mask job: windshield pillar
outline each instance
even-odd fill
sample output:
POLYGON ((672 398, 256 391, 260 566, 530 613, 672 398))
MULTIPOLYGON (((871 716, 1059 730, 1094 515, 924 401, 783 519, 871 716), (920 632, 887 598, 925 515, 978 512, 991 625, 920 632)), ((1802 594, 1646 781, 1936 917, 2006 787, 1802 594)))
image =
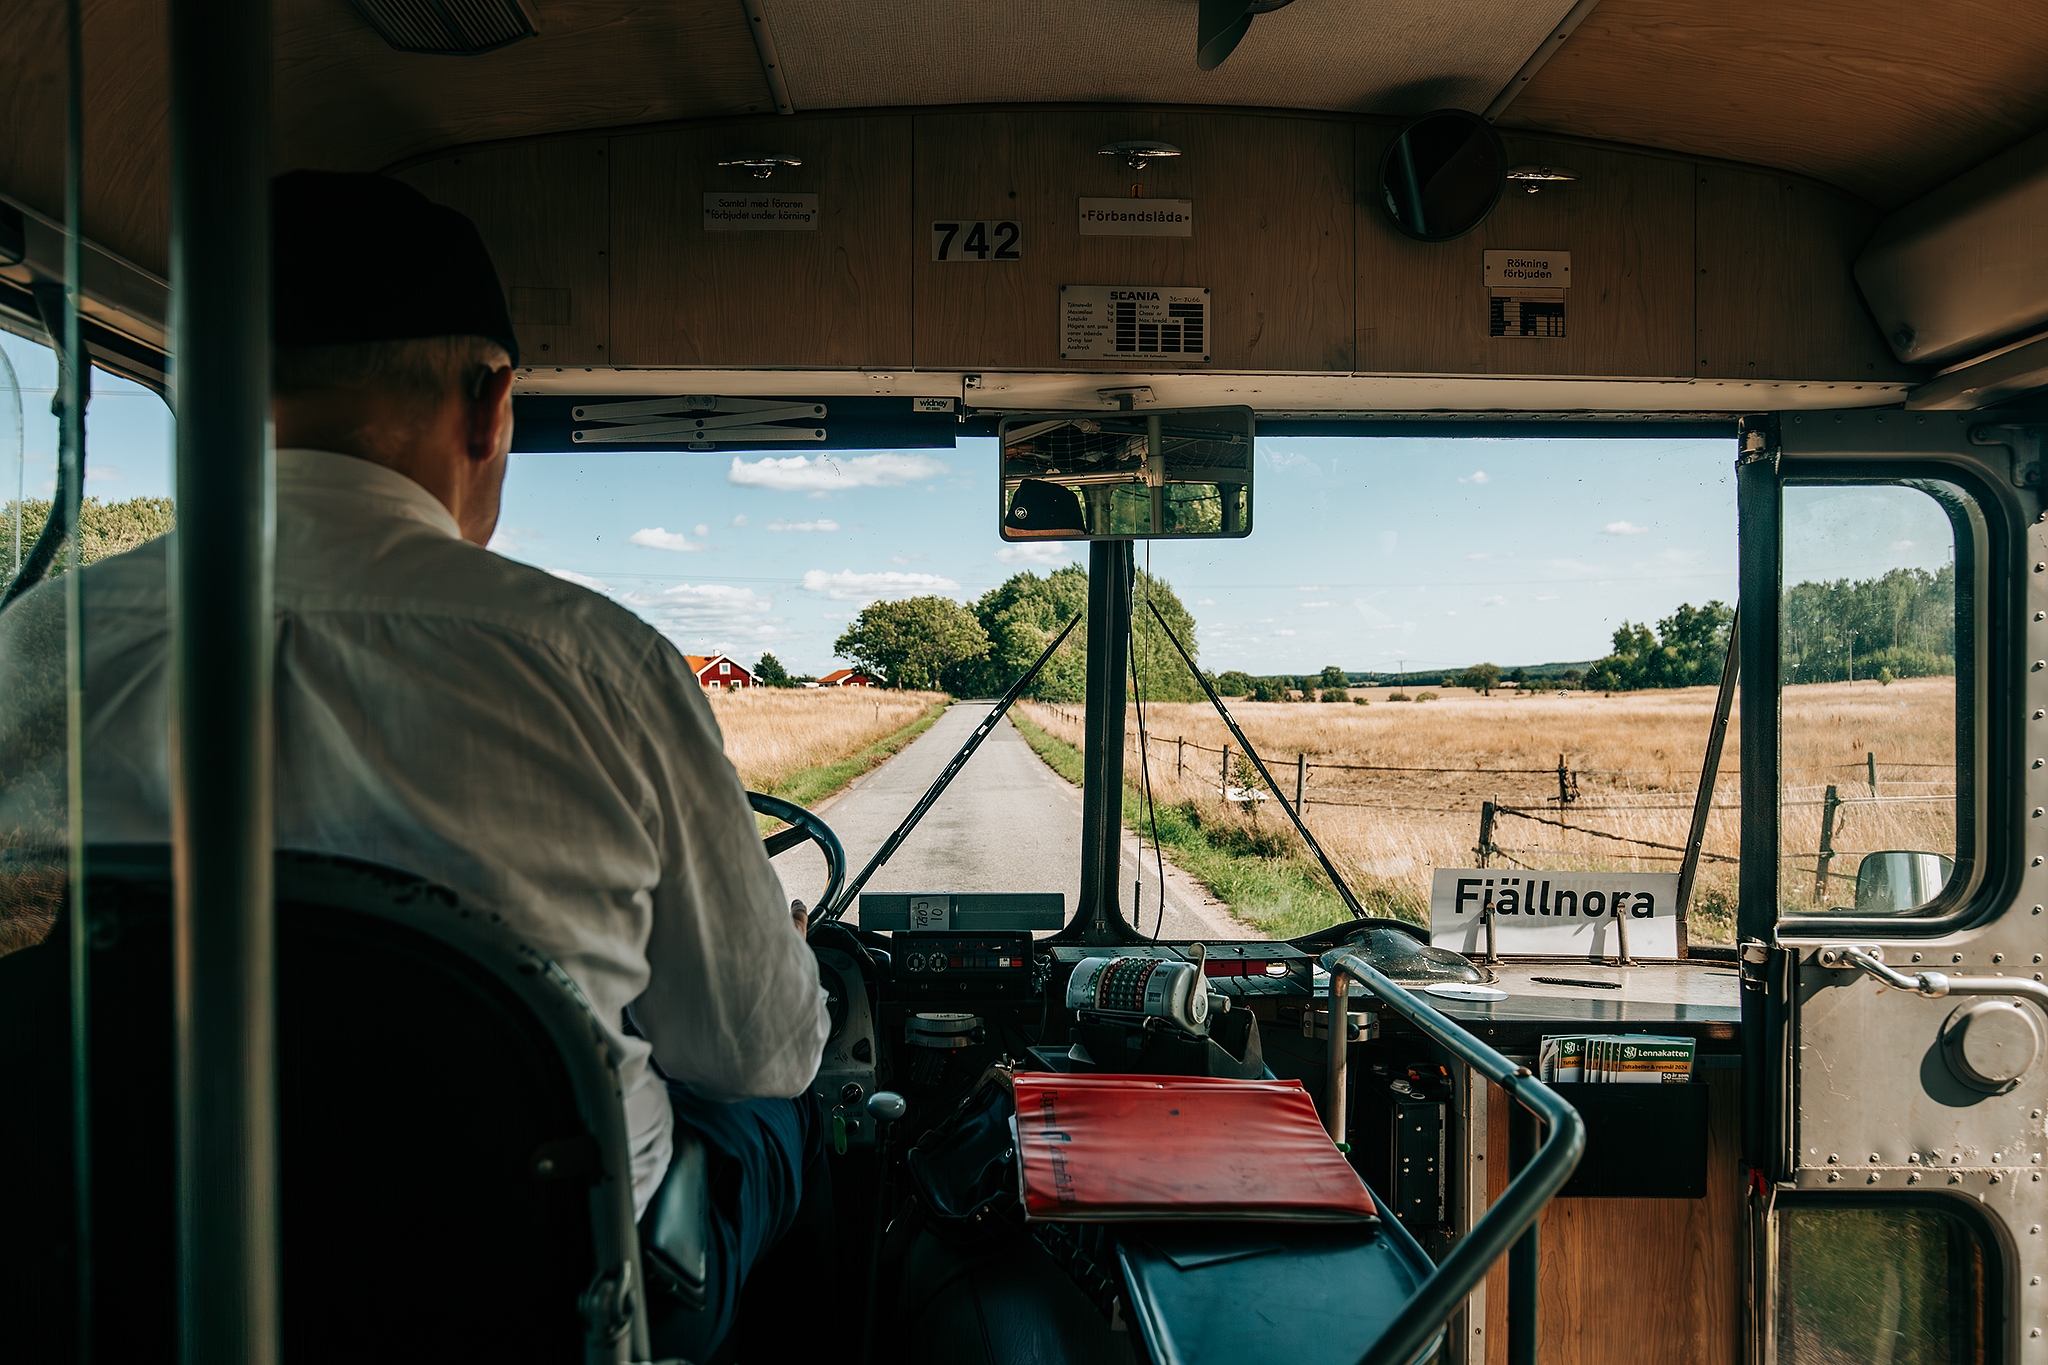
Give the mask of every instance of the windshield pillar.
POLYGON ((1090 545, 1081 879, 1078 913, 1068 933, 1078 928, 1082 943, 1124 943, 1133 936, 1120 910, 1122 807, 1126 714, 1126 695, 1134 570, 1132 541, 1096 541, 1090 545))

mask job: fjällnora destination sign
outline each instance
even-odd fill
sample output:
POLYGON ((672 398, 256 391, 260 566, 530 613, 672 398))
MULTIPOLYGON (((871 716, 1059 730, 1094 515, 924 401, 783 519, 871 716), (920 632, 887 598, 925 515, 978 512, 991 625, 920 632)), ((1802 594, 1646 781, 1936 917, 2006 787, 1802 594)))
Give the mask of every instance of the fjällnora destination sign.
POLYGON ((1581 872, 1466 868, 1434 870, 1431 895, 1431 943, 1469 955, 1486 951, 1485 916, 1491 909, 1498 952, 1554 956, 1613 957, 1620 950, 1615 917, 1626 916, 1629 954, 1633 957, 1670 959, 1678 957, 1677 873, 1581 872))

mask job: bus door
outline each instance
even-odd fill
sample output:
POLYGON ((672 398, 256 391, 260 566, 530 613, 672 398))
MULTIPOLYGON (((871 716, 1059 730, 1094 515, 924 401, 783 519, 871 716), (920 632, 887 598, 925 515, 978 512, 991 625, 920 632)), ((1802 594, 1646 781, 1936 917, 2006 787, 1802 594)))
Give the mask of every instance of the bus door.
POLYGON ((2004 413, 1884 412, 1784 414, 1745 426, 1739 477, 1743 619, 1741 731, 1745 1157, 1751 1173, 1753 1360, 1789 1365, 2048 1360, 2048 1137, 2048 1010, 2048 624, 2048 525, 2042 524, 2043 430, 2004 413))

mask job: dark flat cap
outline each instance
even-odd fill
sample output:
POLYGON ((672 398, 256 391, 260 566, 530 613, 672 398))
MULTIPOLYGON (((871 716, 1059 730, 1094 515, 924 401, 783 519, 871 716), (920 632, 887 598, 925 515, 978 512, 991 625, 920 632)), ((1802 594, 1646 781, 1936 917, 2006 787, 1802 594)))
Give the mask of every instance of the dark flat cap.
POLYGON ((1074 491, 1062 485, 1045 480, 1025 479, 1018 485, 1004 520, 1005 536, 1013 539, 1087 534, 1081 501, 1074 491))
POLYGON ((410 186, 386 176, 296 170, 273 179, 273 327, 276 346, 340 345, 439 336, 478 336, 503 346, 516 364, 520 353, 497 274, 475 225, 460 212, 432 202, 410 186))

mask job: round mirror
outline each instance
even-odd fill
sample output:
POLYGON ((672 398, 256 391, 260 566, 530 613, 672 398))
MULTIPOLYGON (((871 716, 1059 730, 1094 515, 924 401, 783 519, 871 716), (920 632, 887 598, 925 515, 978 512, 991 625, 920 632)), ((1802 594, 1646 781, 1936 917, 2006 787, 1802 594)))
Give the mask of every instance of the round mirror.
POLYGON ((1382 158, 1378 175, 1382 202, 1398 231, 1411 238, 1432 243, 1452 240, 1471 232, 1492 210, 1503 192, 1506 159, 1504 145, 1493 129, 1475 114, 1454 109, 1437 111, 1412 121, 1393 139, 1382 158))

